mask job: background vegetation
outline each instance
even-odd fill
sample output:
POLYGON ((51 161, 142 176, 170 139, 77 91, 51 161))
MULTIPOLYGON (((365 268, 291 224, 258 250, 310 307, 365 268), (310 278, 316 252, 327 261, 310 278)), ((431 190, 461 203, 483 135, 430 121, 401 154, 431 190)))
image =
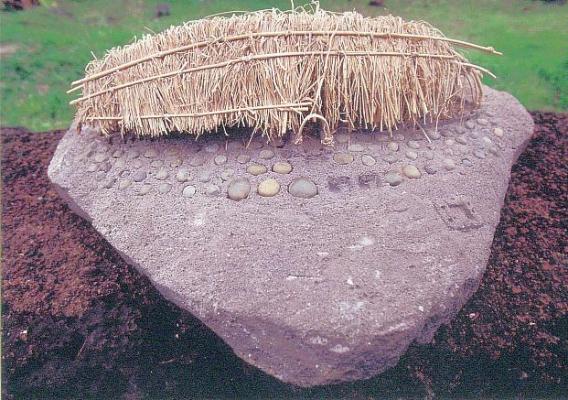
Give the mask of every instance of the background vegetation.
MULTIPOLYGON (((22 126, 39 131, 68 127, 74 112, 68 103, 73 97, 65 93, 70 82, 83 76, 84 65, 94 56, 100 57, 111 47, 128 43, 145 33, 158 32, 171 25, 216 13, 234 10, 253 10, 273 7, 290 8, 290 1, 241 0, 169 0, 171 15, 159 18, 155 17, 156 6, 165 0, 44 0, 42 6, 24 12, 0 12, 0 125, 5 126, 22 126)), ((356 10, 367 15, 394 14, 410 19, 426 20, 441 29, 446 35, 494 47, 506 54, 502 57, 494 57, 472 52, 465 54, 474 62, 488 67, 498 76, 499 80, 485 79, 488 85, 511 92, 530 110, 568 111, 568 6, 528 0, 509 1, 487 0, 387 0, 384 8, 368 6, 368 0, 321 0, 321 7, 337 11, 356 10)))

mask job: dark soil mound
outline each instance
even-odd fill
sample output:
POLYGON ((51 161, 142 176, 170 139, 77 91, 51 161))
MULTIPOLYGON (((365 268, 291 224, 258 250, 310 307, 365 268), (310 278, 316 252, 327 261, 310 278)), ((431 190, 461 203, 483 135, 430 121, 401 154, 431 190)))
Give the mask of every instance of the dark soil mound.
POLYGON ((439 330, 432 345, 412 346, 396 367, 374 379, 362 382, 304 390, 285 385, 242 362, 218 338, 193 317, 165 301, 143 276, 127 265, 89 224, 72 213, 50 186, 45 170, 62 132, 36 134, 20 129, 2 129, 3 227, 3 393, 5 398, 211 398, 297 398, 324 397, 363 399, 394 397, 515 397, 520 396, 559 397, 568 392, 568 269, 567 265, 568 193, 568 115, 533 113, 537 126, 532 142, 514 167, 511 183, 493 245, 490 263, 479 290, 450 325, 439 330))

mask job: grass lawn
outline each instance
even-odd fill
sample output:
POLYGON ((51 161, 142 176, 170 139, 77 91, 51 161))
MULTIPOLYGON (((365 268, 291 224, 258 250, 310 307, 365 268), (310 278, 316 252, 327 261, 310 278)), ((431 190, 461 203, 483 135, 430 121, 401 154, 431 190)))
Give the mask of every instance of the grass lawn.
MULTIPOLYGON (((68 103, 74 96, 65 94, 70 82, 83 76, 84 67, 93 55, 100 57, 111 47, 128 43, 135 37, 152 31, 159 32, 170 25, 216 13, 234 10, 250 10, 277 7, 285 9, 290 7, 290 1, 238 0, 209 1, 205 0, 122 0, 45 0, 42 7, 23 12, 0 12, 0 125, 5 126, 22 126, 39 131, 68 127, 74 112, 68 103), (154 19, 156 3, 171 3, 172 16, 154 19)), ((465 54, 474 62, 486 66, 499 76, 499 80, 485 79, 488 85, 511 92, 530 110, 568 111, 568 5, 551 5, 541 1, 439 0, 386 0, 387 8, 370 7, 367 0, 321 0, 322 8, 340 11, 354 9, 368 15, 391 13, 410 19, 421 19, 432 23, 449 36, 485 45, 490 45, 505 53, 502 58, 471 52, 465 54)))

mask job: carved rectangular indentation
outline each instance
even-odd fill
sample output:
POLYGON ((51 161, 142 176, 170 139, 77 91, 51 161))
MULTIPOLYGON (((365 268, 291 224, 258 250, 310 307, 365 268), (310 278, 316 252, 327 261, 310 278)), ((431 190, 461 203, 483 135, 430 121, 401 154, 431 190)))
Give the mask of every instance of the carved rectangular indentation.
POLYGON ((434 204, 436 210, 448 228, 452 230, 467 231, 480 228, 484 225, 480 220, 470 201, 465 196, 460 196, 455 198, 437 203, 434 204))

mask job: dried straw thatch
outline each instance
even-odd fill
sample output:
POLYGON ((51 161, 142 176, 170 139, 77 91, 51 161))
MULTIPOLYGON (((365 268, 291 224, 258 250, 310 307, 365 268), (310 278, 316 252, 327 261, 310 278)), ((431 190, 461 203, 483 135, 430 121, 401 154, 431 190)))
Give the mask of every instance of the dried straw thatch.
POLYGON ((292 131, 299 141, 306 121, 321 121, 323 128, 322 141, 331 144, 333 132, 341 124, 353 127, 394 130, 402 123, 430 122, 459 115, 468 105, 477 106, 481 98, 481 79, 484 68, 471 64, 452 47, 457 46, 498 54, 495 50, 444 37, 442 33, 425 22, 408 22, 393 16, 367 18, 355 12, 337 13, 323 11, 317 7, 311 10, 299 9, 288 11, 268 10, 229 16, 214 16, 171 28, 159 34, 148 35, 130 45, 110 50, 104 57, 88 64, 85 78, 74 82, 70 92, 81 89, 83 96, 70 103, 78 105, 77 122, 99 127, 103 133, 133 133, 139 137, 164 135, 173 132, 184 132, 198 136, 206 132, 236 126, 252 127, 271 139, 292 131))

